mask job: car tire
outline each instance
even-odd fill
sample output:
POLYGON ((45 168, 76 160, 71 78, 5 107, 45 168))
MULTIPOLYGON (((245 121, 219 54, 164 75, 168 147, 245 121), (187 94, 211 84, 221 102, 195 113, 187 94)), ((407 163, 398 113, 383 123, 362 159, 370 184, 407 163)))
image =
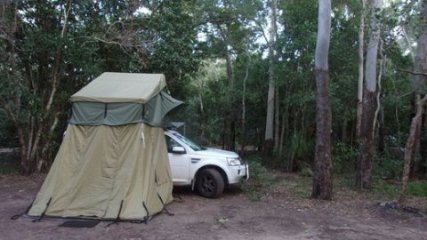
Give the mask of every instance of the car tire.
POLYGON ((206 168, 208 169, 203 169, 198 175, 196 182, 196 188, 199 194, 204 197, 209 198, 216 198, 222 194, 225 185, 224 180, 221 174, 215 169, 211 168, 206 168))

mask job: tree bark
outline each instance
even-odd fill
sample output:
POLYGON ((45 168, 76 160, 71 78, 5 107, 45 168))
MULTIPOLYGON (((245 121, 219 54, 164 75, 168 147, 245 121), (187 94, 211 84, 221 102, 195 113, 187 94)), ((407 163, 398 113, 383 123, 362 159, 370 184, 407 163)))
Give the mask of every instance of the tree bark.
POLYGON ((398 200, 398 204, 400 207, 404 207, 406 203, 406 196, 407 188, 409 181, 410 169, 411 165, 412 155, 415 149, 416 143, 419 138, 419 127, 421 124, 424 105, 426 104, 427 100, 427 96, 420 100, 420 96, 418 94, 417 99, 417 107, 416 114, 413 118, 411 124, 409 136, 406 143, 405 147, 404 160, 404 165, 402 179, 402 183, 400 191, 398 200))
POLYGON ((407 186, 409 182, 410 170, 412 155, 416 146, 420 139, 420 133, 422 122, 424 106, 427 102, 427 94, 421 99, 420 92, 424 92, 427 84, 427 44, 427 1, 422 1, 422 6, 420 16, 420 35, 417 41, 417 48, 414 66, 414 73, 423 73, 421 74, 413 74, 413 81, 416 93, 416 113, 411 123, 410 133, 405 146, 404 165, 402 180, 402 184, 398 200, 398 204, 400 207, 404 207, 406 203, 406 196, 407 186))
POLYGON ((426 123, 427 125, 426 110, 424 106, 423 116, 422 114, 422 120, 420 134, 420 155, 421 157, 419 162, 418 163, 418 167, 417 167, 419 175, 423 175, 427 174, 427 134, 426 123))
POLYGON ((276 86, 275 91, 275 108, 274 121, 274 144, 273 149, 275 156, 276 157, 277 157, 277 153, 279 149, 280 139, 280 110, 281 112, 280 105, 279 94, 279 90, 276 86))
POLYGON ((275 45, 277 28, 276 21, 276 14, 277 0, 271 0, 271 27, 269 31, 269 38, 267 43, 268 45, 269 69, 268 73, 269 79, 267 102, 266 124, 265 133, 265 139, 264 137, 265 145, 264 150, 267 154, 271 154, 275 147, 276 143, 274 143, 274 137, 275 105, 276 99, 275 92, 276 94, 275 71, 275 45))
POLYGON ((358 53, 358 60, 359 58, 358 67, 358 78, 357 107, 357 117, 356 130, 356 134, 357 138, 360 134, 360 131, 362 115, 363 90, 364 70, 364 44, 365 12, 365 0, 361 0, 362 6, 361 14, 360 18, 359 35, 358 42, 359 40, 358 53))
POLYGON ((229 81, 230 87, 228 93, 228 98, 229 100, 226 112, 227 113, 226 120, 226 127, 225 131, 226 140, 225 149, 230 150, 235 150, 235 111, 233 110, 233 106, 235 101, 234 94, 234 74, 232 68, 232 63, 229 51, 226 48, 226 57, 227 73, 227 77, 229 81))
POLYGON ((231 60, 230 52, 228 48, 229 44, 228 38, 221 24, 217 24, 217 27, 223 41, 224 47, 224 55, 226 62, 226 70, 227 78, 229 83, 228 96, 227 95, 228 102, 225 111, 223 135, 223 148, 229 150, 235 150, 235 112, 233 109, 233 103, 235 102, 234 93, 234 74, 232 66, 232 58, 231 60))
POLYGON ((279 159, 282 159, 284 150, 285 142, 286 137, 285 139, 286 132, 288 129, 288 110, 289 106, 287 105, 285 105, 282 115, 281 130, 280 136, 279 151, 278 155, 279 159))
MULTIPOLYGON (((420 14, 420 35, 417 41, 417 46, 415 60, 414 64, 413 79, 414 84, 416 88, 417 92, 425 94, 427 91, 427 27, 427 5, 426 1, 423 1, 422 10, 420 14)), ((419 159, 417 166, 419 175, 423 175, 427 173, 427 139, 426 122, 427 121, 423 120, 419 127, 420 127, 420 138, 417 145, 420 147, 418 149, 419 159)), ((423 115, 423 119, 425 119, 425 112, 423 115)))
POLYGON ((356 167, 356 187, 361 189, 370 187, 371 183, 372 161, 374 154, 374 135, 377 107, 377 69, 378 51, 380 39, 380 25, 378 17, 378 12, 381 6, 381 0, 372 0, 371 17, 371 35, 368 46, 365 67, 365 81, 362 106, 362 115, 359 136, 359 140, 360 144, 356 167))
POLYGON ((374 125, 373 125, 377 102, 376 97, 376 93, 365 91, 364 93, 363 110, 361 130, 360 135, 360 139, 361 143, 359 149, 359 154, 357 158, 356 187, 361 188, 369 188, 371 181, 372 161, 374 150, 374 146, 373 135, 374 125))
POLYGON ((332 198, 332 174, 331 151, 330 140, 331 136, 331 114, 329 94, 329 75, 328 71, 316 70, 316 86, 317 90, 316 105, 316 135, 315 158, 315 168, 313 182, 312 197, 315 198, 325 199, 327 200, 332 198))
POLYGON ((250 56, 247 62, 245 71, 245 75, 243 79, 242 98, 242 106, 241 125, 241 141, 240 139, 241 145, 241 156, 243 157, 245 153, 246 137, 246 84, 249 74, 249 69, 251 61, 250 60, 250 56))
POLYGON ((319 0, 318 25, 317 39, 315 57, 316 98, 316 142, 315 151, 313 184, 311 197, 315 198, 328 200, 332 198, 333 179, 332 178, 331 148, 330 144, 331 138, 331 109, 329 91, 329 76, 328 61, 331 25, 331 0, 319 0))

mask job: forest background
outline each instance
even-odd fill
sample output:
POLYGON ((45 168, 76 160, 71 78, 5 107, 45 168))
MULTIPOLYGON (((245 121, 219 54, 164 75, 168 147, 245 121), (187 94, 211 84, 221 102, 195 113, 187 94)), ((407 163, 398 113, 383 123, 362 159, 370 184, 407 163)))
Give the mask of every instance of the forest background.
MULTIPOLYGON (((185 122, 186 135, 203 144, 238 151, 258 167, 264 166, 312 176, 316 152, 316 86, 315 67, 316 39, 318 35, 318 2, 314 0, 188 0, 172 1, 150 0, 143 1, 131 0, 80 1, 66 0, 3 0, 0 4, 0 147, 19 148, 17 156, 2 160, 1 172, 17 170, 26 175, 48 170, 59 146, 70 114, 69 96, 103 72, 124 72, 165 73, 169 89, 174 97, 184 101, 185 105, 173 113, 168 120, 185 122)), ((426 0, 402 0, 333 0, 330 8, 331 12, 329 59, 329 92, 331 109, 330 156, 334 176, 345 175, 352 179, 350 184, 359 188, 369 188, 382 181, 401 181, 404 161, 412 119, 416 114, 417 105, 426 92, 426 61, 417 54, 426 38, 426 0), (373 41, 377 41, 376 48, 372 48, 373 41)), ((427 194, 427 135, 425 114, 421 114, 420 123, 416 128, 410 167, 410 176, 415 181, 416 194, 427 194)))

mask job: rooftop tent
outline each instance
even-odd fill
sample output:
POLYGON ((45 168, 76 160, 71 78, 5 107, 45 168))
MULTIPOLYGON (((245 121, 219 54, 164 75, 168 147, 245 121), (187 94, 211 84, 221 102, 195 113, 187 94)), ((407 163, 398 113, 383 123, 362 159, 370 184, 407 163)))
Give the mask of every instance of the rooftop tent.
POLYGON ((89 218, 133 220, 143 220, 150 216, 159 212, 172 200, 172 185, 170 169, 163 130, 160 126, 163 118, 167 112, 182 103, 172 98, 165 90, 166 84, 164 76, 160 74, 104 73, 72 96, 72 115, 61 145, 53 164, 28 214, 34 216, 78 217, 89 218))
POLYGON ((144 122, 152 126, 160 126, 163 118, 169 111, 183 102, 173 99, 164 89, 166 85, 164 74, 143 74, 121 73, 104 73, 78 92, 71 96, 72 107, 73 115, 69 123, 79 125, 99 125, 104 124, 113 126, 126 124, 144 122))

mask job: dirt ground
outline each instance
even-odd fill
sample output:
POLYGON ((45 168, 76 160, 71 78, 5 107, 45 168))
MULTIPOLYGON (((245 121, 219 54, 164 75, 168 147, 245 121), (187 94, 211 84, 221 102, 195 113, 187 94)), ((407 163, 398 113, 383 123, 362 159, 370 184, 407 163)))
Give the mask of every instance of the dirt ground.
MULTIPOLYGON (((13 175, 0 175, 0 240, 27 239, 116 239, 122 240, 193 239, 229 239, 233 240, 248 239, 261 239, 265 240, 282 239, 358 239, 362 240, 373 239, 385 239, 389 240, 400 239, 427 239, 427 217, 405 212, 377 207, 378 199, 370 200, 365 195, 347 189, 337 189, 334 201, 317 201, 307 198, 304 193, 298 192, 298 183, 302 178, 295 175, 282 174, 279 185, 267 191, 262 192, 258 201, 249 200, 248 193, 238 188, 228 189, 220 199, 207 199, 200 197, 186 188, 175 190, 175 195, 180 195, 183 201, 176 201, 168 205, 168 210, 175 214, 171 217, 164 213, 153 218, 148 224, 122 223, 107 226, 109 222, 102 222, 92 228, 77 228, 57 227, 65 220, 44 218, 41 222, 33 222, 28 218, 22 217, 14 221, 10 217, 25 210, 36 194, 45 176, 41 175, 29 177, 25 177, 13 175)), ((410 199, 424 208, 427 204, 427 198, 410 199)))

